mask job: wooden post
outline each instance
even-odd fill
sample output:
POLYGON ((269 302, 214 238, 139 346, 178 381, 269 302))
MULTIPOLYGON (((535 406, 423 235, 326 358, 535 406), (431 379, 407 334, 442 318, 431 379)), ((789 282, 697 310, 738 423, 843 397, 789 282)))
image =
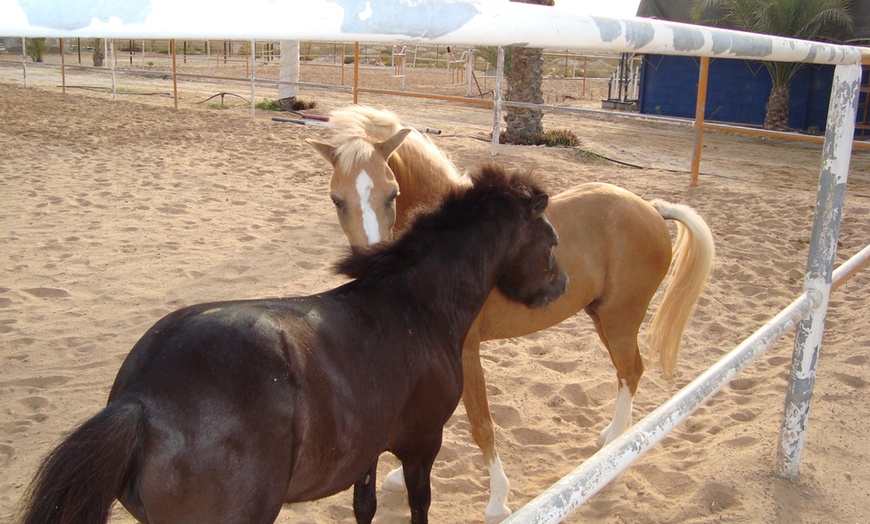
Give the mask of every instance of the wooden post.
POLYGON ((62 92, 66 95, 66 88, 65 65, 65 39, 60 37, 61 66, 62 76, 62 92))
POLYGON ((353 87, 353 103, 356 104, 358 103, 358 93, 359 71, 359 42, 354 42, 354 64, 353 87))
POLYGON ((170 42, 170 48, 172 63, 173 95, 174 93, 174 106, 177 111, 178 105, 179 96, 178 98, 177 79, 177 71, 176 48, 176 40, 172 39, 170 42))
POLYGON ((699 78, 697 94, 696 113, 694 123, 694 147, 691 165, 690 186, 697 186, 698 182, 699 170, 701 155, 707 89, 709 66, 709 57, 701 56, 699 66, 699 78))

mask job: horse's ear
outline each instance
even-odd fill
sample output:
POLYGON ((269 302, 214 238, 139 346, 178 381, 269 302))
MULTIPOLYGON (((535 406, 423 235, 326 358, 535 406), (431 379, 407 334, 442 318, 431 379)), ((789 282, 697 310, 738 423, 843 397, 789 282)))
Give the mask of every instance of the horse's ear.
POLYGON ((548 195, 545 193, 541 193, 532 198, 529 206, 531 219, 536 219, 541 216, 542 216, 548 204, 548 195))
POLYGON ((413 130, 409 128, 402 128, 391 137, 375 146, 384 158, 388 158, 402 143, 408 135, 413 130))
POLYGON ((336 159, 335 155, 336 147, 329 144, 307 139, 304 140, 308 144, 316 151, 325 159, 329 162, 334 165, 336 159))

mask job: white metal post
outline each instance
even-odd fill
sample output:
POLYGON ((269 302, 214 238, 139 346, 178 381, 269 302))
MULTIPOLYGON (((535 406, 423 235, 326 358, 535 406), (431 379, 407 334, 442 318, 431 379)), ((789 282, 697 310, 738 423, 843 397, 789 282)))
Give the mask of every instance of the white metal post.
POLYGON ((250 58, 251 62, 250 77, 251 100, 250 104, 252 121, 254 120, 256 115, 255 110, 256 104, 255 95, 256 97, 255 88, 255 83, 256 75, 255 71, 256 57, 256 40, 250 40, 250 58))
POLYGON ((826 312, 832 284, 832 276, 849 167, 861 77, 861 65, 836 65, 834 76, 828 115, 814 222, 810 242, 804 289, 818 293, 822 298, 821 303, 808 318, 800 323, 797 331, 775 466, 777 475, 784 477, 798 476, 801 453, 806 439, 807 424, 826 312))
POLYGON ((25 49, 26 45, 25 37, 21 37, 22 51, 22 56, 23 78, 23 85, 26 89, 27 85, 27 70, 26 53, 25 49))
POLYGON ((492 133, 491 156, 496 156, 498 152, 498 147, 500 136, 500 126, 503 97, 503 86, 504 68, 505 52, 503 47, 499 46, 498 49, 497 60, 496 81, 494 95, 493 126, 492 133))
POLYGON ((300 64, 299 41, 295 40, 280 40, 280 62, 278 92, 278 100, 291 99, 296 97, 298 93, 298 84, 300 77, 300 64))
POLYGON ((465 71, 466 79, 467 97, 473 97, 473 88, 472 84, 474 77, 473 78, 474 72, 473 72, 475 56, 474 55, 474 48, 470 48, 466 53, 465 71))

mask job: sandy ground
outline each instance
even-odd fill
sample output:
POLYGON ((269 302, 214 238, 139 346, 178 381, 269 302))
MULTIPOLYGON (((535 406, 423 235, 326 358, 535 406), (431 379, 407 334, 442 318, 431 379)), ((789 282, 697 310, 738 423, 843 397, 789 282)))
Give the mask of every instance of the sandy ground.
MULTIPOLYGON (((302 139, 330 140, 329 129, 274 122, 272 113, 258 110, 253 120, 246 105, 220 112, 197 102, 229 88, 198 82, 181 82, 181 111, 172 108, 171 83, 159 78, 123 77, 117 100, 104 90, 81 88, 107 85, 106 75, 72 74, 67 95, 61 94, 58 70, 29 68, 27 89, 23 88, 20 68, 0 64, 0 262, 0 521, 11 521, 39 461, 62 436, 101 408, 120 364, 135 341, 160 317, 181 306, 212 300, 315 293, 344 282, 330 271, 346 245, 327 194, 330 168, 302 139)), ((800 477, 787 481, 772 474, 794 334, 785 336, 712 400, 572 516, 573 522, 866 522, 870 502, 868 348, 870 344, 870 274, 865 270, 836 292, 831 303, 800 477)), ((496 159, 512 168, 541 171, 553 193, 586 181, 609 181, 649 199, 662 198, 694 206, 710 225, 717 241, 717 267, 686 335, 675 385, 666 383, 652 364, 641 382, 635 405, 636 421, 697 376, 794 299, 802 287, 822 146, 713 133, 706 134, 700 186, 688 186, 692 139, 691 128, 608 116, 547 114, 545 127, 571 129, 583 139, 581 149, 503 146, 496 159)), ((526 337, 485 343, 482 352, 501 456, 511 483, 511 508, 518 508, 596 452, 595 439, 613 414, 616 374, 586 315, 580 314, 555 327, 526 337)), ((446 426, 444 445, 433 470, 432 522, 480 522, 488 496, 488 478, 461 406, 446 426)), ((436 101, 367 95, 359 102, 395 111, 404 121, 443 130, 432 139, 464 170, 490 159, 491 110, 436 101)), ((841 262, 870 242, 870 154, 854 152, 838 253, 841 262)), ((347 492, 323 500, 285 508, 278 522, 352 522, 351 497, 347 492)), ((376 522, 405 522, 409 515, 404 496, 382 492, 376 522)), ((300 96, 316 101, 322 113, 351 103, 347 92, 306 90, 300 96)), ((379 481, 397 462, 385 454, 379 481)), ((112 522, 132 521, 117 505, 112 522)), ((600 90, 581 103, 600 107, 600 90)))

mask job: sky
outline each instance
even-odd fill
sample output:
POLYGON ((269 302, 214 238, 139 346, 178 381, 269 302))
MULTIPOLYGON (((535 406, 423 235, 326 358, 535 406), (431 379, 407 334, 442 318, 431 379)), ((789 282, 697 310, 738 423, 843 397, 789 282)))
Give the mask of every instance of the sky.
POLYGON ((632 17, 636 15, 640 0, 555 0, 555 4, 559 9, 581 14, 608 16, 625 18, 632 17))

